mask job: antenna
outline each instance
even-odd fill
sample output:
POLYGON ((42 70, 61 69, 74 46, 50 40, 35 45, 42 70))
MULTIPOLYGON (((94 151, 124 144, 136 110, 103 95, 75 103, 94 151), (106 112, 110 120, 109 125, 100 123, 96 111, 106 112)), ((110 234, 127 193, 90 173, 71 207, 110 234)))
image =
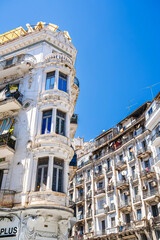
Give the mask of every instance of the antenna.
POLYGON ((131 102, 135 99, 133 99, 129 101, 129 106, 125 108, 129 109, 129 113, 130 111, 132 106, 136 105, 137 103, 131 105, 131 102))
POLYGON ((147 87, 146 87, 143 89, 150 88, 152 97, 152 101, 154 98, 153 93, 153 89, 152 91, 153 86, 160 84, 160 82, 156 83, 147 87))

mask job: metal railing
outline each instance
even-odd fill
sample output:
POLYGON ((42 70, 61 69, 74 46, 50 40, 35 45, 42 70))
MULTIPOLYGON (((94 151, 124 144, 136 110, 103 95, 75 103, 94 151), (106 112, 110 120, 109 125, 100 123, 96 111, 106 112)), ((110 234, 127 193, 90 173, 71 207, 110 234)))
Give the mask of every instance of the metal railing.
POLYGON ((124 166, 125 164, 126 166, 126 161, 124 160, 119 161, 117 162, 115 167, 118 168, 120 168, 124 166))
POLYGON ((133 203, 137 202, 141 200, 141 196, 138 194, 139 195, 135 195, 133 198, 133 203))
POLYGON ((78 86, 79 88, 79 81, 77 77, 75 77, 74 80, 74 84, 78 86))
POLYGON ((95 191, 95 195, 102 194, 100 193, 105 193, 105 187, 101 187, 97 188, 97 190, 95 191))
POLYGON ((78 114, 73 114, 71 118, 71 119, 70 123, 73 124, 77 124, 78 122, 78 114))
POLYGON ((122 187, 124 185, 128 185, 129 183, 128 179, 124 180, 121 180, 117 182, 117 187, 122 187))
POLYGON ((105 212, 104 208, 101 208, 96 210, 95 211, 96 216, 98 214, 106 213, 105 212))
POLYGON ((121 208, 126 207, 130 205, 131 205, 131 201, 129 197, 127 200, 120 201, 119 207, 121 208))

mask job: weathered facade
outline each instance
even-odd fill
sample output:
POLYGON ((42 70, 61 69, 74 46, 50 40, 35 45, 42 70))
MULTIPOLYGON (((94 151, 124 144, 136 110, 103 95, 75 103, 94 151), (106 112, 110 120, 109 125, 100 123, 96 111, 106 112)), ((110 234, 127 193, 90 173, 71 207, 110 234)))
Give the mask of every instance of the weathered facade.
POLYGON ((82 142, 77 149, 77 169, 75 174, 70 181, 69 189, 69 193, 72 205, 76 208, 77 222, 71 233, 71 239, 77 240, 86 239, 104 239, 113 240, 117 239, 142 240, 160 240, 160 125, 159 121, 160 117, 160 102, 159 97, 159 93, 152 103, 148 102, 144 104, 115 126, 107 131, 96 137, 94 143, 88 143, 87 149, 87 143, 83 144, 82 138, 82 142))
POLYGON ((33 27, 27 24, 27 31, 20 27, 0 35, 0 239, 42 239, 46 240, 53 239, 68 239, 68 231, 74 223, 73 210, 69 208, 68 185, 69 164, 74 154, 70 139, 73 138, 77 127, 77 115, 74 115, 75 106, 79 92, 79 84, 78 80, 75 76, 75 70, 74 65, 76 57, 77 51, 71 42, 68 32, 59 31, 57 25, 40 22, 33 27))

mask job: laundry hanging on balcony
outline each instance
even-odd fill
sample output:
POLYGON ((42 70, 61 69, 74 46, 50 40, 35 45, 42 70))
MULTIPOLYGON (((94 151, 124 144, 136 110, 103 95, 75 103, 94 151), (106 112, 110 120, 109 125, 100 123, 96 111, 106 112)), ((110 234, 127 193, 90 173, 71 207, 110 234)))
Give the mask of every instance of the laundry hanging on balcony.
POLYGON ((0 91, 0 101, 4 101, 2 100, 6 99, 6 95, 7 89, 6 88, 0 91))
POLYGON ((8 118, 1 120, 0 121, 0 135, 7 134, 9 131, 13 123, 14 119, 14 117, 10 117, 12 118, 8 118))

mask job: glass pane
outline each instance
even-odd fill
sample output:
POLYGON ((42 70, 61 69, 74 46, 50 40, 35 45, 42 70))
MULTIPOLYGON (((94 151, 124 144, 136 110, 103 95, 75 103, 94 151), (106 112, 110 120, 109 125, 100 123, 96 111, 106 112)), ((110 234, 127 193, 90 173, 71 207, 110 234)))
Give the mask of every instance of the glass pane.
POLYGON ((46 123, 46 119, 45 117, 42 121, 42 129, 41 133, 44 134, 45 134, 46 123))
POLYGON ((59 134, 59 118, 57 116, 56 121, 56 133, 59 134))
POLYGON ((42 158, 38 159, 38 167, 44 165, 48 165, 48 157, 46 158, 42 158))
POLYGON ((56 191, 56 182, 57 172, 57 168, 54 168, 53 171, 53 176, 52 189, 54 191, 56 191))
POLYGON ((62 80, 63 79, 59 78, 58 89, 61 90, 62 90, 62 80))
POLYGON ((62 90, 66 92, 67 92, 67 81, 63 80, 63 89, 62 90))
POLYGON ((0 189, 1 189, 3 177, 3 170, 0 170, 0 189))
POLYGON ((41 178, 42 168, 38 168, 37 177, 36 190, 37 191, 39 191, 41 186, 40 187, 41 182, 41 178))
POLYGON ((54 87, 54 82, 55 78, 53 76, 50 80, 50 89, 53 89, 54 87))
POLYGON ((47 133, 50 133, 51 131, 51 119, 53 118, 49 117, 48 120, 47 133))
POLYGON ((49 90, 50 88, 50 79, 48 78, 47 77, 46 82, 45 90, 49 90))
POLYGON ((50 111, 44 111, 43 113, 43 117, 52 116, 52 110, 48 110, 50 111))
POLYGON ((65 113, 61 112, 62 111, 57 110, 57 116, 62 117, 60 118, 65 118, 65 113))
POLYGON ((46 187, 47 183, 47 176, 48 170, 48 166, 46 167, 44 167, 43 181, 43 185, 46 187))
POLYGON ((64 120, 61 119, 61 130, 60 134, 65 135, 64 129, 65 131, 64 126, 64 120))
POLYGON ((58 192, 62 192, 62 171, 63 170, 59 169, 59 173, 58 186, 58 192))

